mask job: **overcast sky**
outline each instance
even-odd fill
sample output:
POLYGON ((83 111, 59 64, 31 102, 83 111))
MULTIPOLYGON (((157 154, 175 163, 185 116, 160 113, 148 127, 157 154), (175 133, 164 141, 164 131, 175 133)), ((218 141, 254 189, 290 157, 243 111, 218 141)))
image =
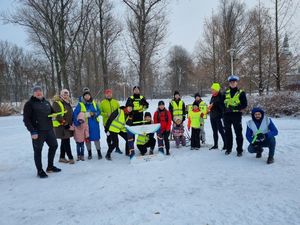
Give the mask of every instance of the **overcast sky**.
MULTIPOLYGON (((186 48, 188 51, 193 52, 195 46, 197 42, 201 36, 204 19, 211 16, 212 10, 216 11, 218 10, 219 2, 218 0, 170 0, 169 11, 169 22, 167 44, 167 49, 173 45, 180 45, 186 48)), ((20 46, 30 49, 27 43, 27 36, 25 31, 21 27, 14 25, 6 25, 0 24, 0 40, 7 40, 20 46)), ((0 0, 0 10, 13 10, 15 6, 15 0, 0 0)), ((258 0, 247 0, 246 3, 248 8, 258 4, 258 0)), ((271 0, 261 0, 261 2, 267 6, 271 6, 270 5, 271 0)), ((114 0, 115 3, 121 4, 121 0, 114 0)))

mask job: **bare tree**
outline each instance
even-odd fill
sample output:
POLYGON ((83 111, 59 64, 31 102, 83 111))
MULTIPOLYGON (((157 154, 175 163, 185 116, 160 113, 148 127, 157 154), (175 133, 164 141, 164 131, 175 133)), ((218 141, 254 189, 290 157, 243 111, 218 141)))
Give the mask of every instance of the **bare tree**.
POLYGON ((166 0, 122 0, 128 7, 131 12, 127 19, 127 24, 130 37, 130 50, 127 52, 130 60, 134 65, 136 69, 137 74, 139 78, 139 84, 145 93, 149 93, 152 85, 150 84, 146 84, 146 81, 149 81, 149 71, 151 71, 151 61, 155 56, 155 54, 160 50, 159 46, 160 47, 164 40, 166 35, 166 28, 167 24, 166 17, 166 0))

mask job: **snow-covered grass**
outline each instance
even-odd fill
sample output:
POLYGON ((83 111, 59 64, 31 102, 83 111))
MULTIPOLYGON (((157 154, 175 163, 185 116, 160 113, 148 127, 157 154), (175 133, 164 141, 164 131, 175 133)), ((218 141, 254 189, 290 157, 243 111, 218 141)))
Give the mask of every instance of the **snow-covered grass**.
MULTIPOLYGON (((258 159, 245 151, 243 158, 237 158, 235 152, 228 156, 219 150, 210 151, 205 147, 198 151, 191 151, 187 148, 175 149, 172 142, 171 147, 171 156, 161 161, 156 160, 132 165, 125 156, 114 153, 112 163, 105 160, 98 160, 94 158, 90 161, 78 162, 74 165, 58 164, 59 149, 56 155, 55 164, 62 168, 62 172, 57 174, 50 174, 48 179, 37 179, 33 159, 33 153, 29 133, 25 130, 21 116, 10 117, 0 118, 1 145, 0 180, 0 224, 26 224, 30 225, 77 224, 123 224, 133 225, 140 224, 212 225, 277 224, 300 224, 300 156, 299 152, 300 120, 287 117, 273 120, 279 130, 274 164, 266 165, 267 149, 263 154, 263 159, 258 159)), ((212 132, 208 119, 205 128, 208 143, 212 143, 212 132)), ((150 110, 154 113, 158 100, 152 100, 150 110)), ((102 152, 107 150, 105 138, 101 138, 102 152)), ((43 150, 44 166, 46 166, 47 147, 43 150)), ((72 141, 73 155, 76 156, 75 143, 72 141)), ((188 103, 192 103, 192 98, 183 98, 188 103)), ((244 129, 246 121, 251 117, 245 117, 243 121, 244 129)), ((244 141, 244 149, 246 150, 248 142, 244 141)))

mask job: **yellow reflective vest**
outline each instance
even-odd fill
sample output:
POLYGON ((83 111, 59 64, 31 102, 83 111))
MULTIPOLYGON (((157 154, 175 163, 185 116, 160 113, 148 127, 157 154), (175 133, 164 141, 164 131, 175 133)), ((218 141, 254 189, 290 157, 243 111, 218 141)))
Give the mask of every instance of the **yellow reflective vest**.
POLYGON ((194 128, 198 129, 202 127, 204 123, 204 119, 202 118, 201 117, 201 113, 202 113, 201 111, 195 112, 193 110, 189 112, 189 118, 191 121, 191 127, 194 128))
POLYGON ((176 102, 177 101, 172 100, 171 103, 173 109, 173 113, 172 113, 173 118, 176 116, 180 118, 182 121, 183 117, 183 102, 184 101, 180 100, 178 105, 176 102))
MULTIPOLYGON (((63 105, 61 101, 55 101, 59 106, 61 110, 60 112, 62 113, 61 116, 63 117, 64 116, 64 112, 65 110, 63 105)), ((52 121, 52 123, 53 127, 57 127, 61 126, 61 123, 57 120, 56 119, 52 121)))
POLYGON ((140 145, 145 145, 149 140, 150 139, 148 135, 146 134, 139 134, 137 138, 137 143, 135 144, 140 145))
POLYGON ((134 107, 133 108, 134 112, 135 111, 143 112, 144 110, 144 106, 140 104, 140 101, 145 97, 143 96, 141 94, 139 99, 135 99, 134 96, 130 96, 131 100, 132 99, 134 107))
POLYGON ((125 124, 126 126, 125 114, 123 110, 119 108, 118 111, 118 116, 114 119, 109 127, 109 131, 116 133, 120 133, 122 130, 122 132, 126 132, 125 124))
MULTIPOLYGON (((240 94, 244 91, 240 89, 239 88, 233 97, 231 97, 230 90, 231 89, 227 89, 226 92, 225 96, 225 100, 224 103, 226 108, 232 107, 236 107, 236 106, 240 105, 240 94)), ((239 110, 233 110, 233 112, 239 112, 239 110)))
MULTIPOLYGON (((85 113, 87 111, 84 103, 83 102, 79 102, 81 108, 80 111, 81 112, 85 113)), ((93 99, 92 103, 94 107, 95 110, 97 110, 97 105, 95 101, 93 99)), ((97 122, 100 122, 100 117, 99 116, 96 118, 97 122)))

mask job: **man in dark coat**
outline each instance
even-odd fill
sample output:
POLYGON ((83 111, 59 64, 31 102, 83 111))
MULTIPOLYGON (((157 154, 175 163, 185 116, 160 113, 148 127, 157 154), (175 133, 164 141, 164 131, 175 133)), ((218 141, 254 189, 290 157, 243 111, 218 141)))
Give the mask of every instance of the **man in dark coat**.
POLYGON ((31 135, 34 153, 34 159, 37 171, 37 175, 41 178, 46 178, 48 176, 43 169, 42 164, 42 148, 45 141, 49 147, 48 158, 48 165, 46 171, 47 173, 56 172, 60 172, 61 170, 53 165, 56 150, 58 146, 57 140, 53 130, 51 117, 47 117, 54 112, 49 102, 44 98, 42 90, 40 86, 35 86, 33 90, 33 96, 26 103, 23 110, 23 120, 26 127, 31 135))

